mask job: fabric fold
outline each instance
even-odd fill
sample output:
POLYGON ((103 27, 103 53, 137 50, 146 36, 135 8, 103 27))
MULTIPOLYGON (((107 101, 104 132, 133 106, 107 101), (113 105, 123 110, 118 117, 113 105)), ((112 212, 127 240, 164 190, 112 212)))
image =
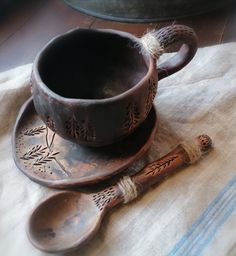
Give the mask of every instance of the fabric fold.
MULTIPOLYGON (((199 49, 196 55, 189 65, 177 73, 159 82, 157 95, 154 102, 159 116, 159 128, 148 155, 129 168, 126 173, 137 171, 146 163, 156 159, 168 152, 184 139, 190 139, 201 134, 207 134, 213 139, 214 149, 205 158, 195 164, 190 166, 151 189, 145 195, 131 203, 117 209, 105 219, 101 229, 91 242, 79 250, 66 255, 100 256, 109 255, 115 256, 126 255, 132 256, 199 255, 216 256, 235 255, 236 232, 233 228, 236 224, 235 190, 236 160, 236 71, 236 42, 199 49)), ((29 79, 31 71, 31 64, 0 73, 0 153, 1 157, 0 164, 0 255, 13 256, 18 254, 35 256, 46 254, 35 249, 28 241, 25 230, 27 219, 31 211, 41 199, 55 192, 55 190, 47 188, 33 182, 17 169, 13 160, 11 145, 11 136, 16 117, 21 106, 30 95, 29 79)), ((168 54, 162 58, 169 58, 168 54)))

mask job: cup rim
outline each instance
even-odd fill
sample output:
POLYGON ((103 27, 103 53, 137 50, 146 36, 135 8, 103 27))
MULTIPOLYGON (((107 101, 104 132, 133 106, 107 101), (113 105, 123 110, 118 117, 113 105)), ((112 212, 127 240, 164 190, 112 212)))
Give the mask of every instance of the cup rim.
POLYGON ((148 69, 146 73, 139 82, 127 90, 117 95, 108 98, 94 99, 90 99, 70 98, 62 96, 56 93, 52 90, 43 82, 39 73, 39 68, 38 68, 40 60, 45 52, 47 48, 56 42, 79 30, 100 32, 107 33, 111 33, 119 35, 119 36, 128 38, 133 41, 139 43, 139 39, 130 33, 118 30, 108 29, 94 29, 78 28, 74 28, 62 34, 60 34, 52 38, 39 52, 36 56, 35 61, 34 59, 32 70, 33 78, 35 81, 41 88, 45 94, 49 94, 55 99, 59 101, 63 100, 63 101, 71 104, 75 104, 79 102, 81 103, 96 104, 101 104, 109 102, 118 100, 130 94, 131 94, 144 84, 144 81, 148 79, 152 73, 155 66, 155 62, 149 53, 145 54, 145 55, 141 53, 146 61, 148 69))

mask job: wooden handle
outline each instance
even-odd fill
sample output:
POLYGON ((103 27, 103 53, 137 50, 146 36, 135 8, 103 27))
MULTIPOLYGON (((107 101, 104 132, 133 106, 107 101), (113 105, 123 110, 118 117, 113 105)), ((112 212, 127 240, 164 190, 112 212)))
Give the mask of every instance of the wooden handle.
POLYGON ((197 160, 202 155, 206 153, 210 150, 212 146, 212 142, 209 136, 205 135, 199 135, 195 140, 191 142, 187 142, 179 145, 173 150, 169 153, 160 159, 149 164, 145 167, 137 174, 131 177, 132 180, 136 187, 139 195, 146 190, 151 186, 160 181, 167 176, 171 175, 175 172, 181 167, 185 166, 197 160))
POLYGON ((158 75, 158 81, 178 71, 188 64, 194 56, 197 50, 197 37, 194 31, 190 27, 182 25, 173 25, 162 28, 154 33, 155 37, 159 42, 161 46, 164 50, 171 45, 178 43, 181 43, 182 45, 178 52, 171 58, 159 65, 157 69, 158 75))

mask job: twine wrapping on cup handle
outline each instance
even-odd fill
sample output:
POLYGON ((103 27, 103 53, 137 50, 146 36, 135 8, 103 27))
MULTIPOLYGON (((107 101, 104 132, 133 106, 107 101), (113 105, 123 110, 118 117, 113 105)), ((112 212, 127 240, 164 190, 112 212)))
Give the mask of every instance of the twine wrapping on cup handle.
POLYGON ((161 45, 160 43, 155 36, 154 31, 150 31, 152 32, 149 32, 143 36, 142 36, 140 40, 141 42, 141 49, 142 53, 147 52, 155 59, 159 59, 160 56, 164 53, 164 49, 161 45))
POLYGON ((183 25, 169 25, 171 26, 164 27, 157 30, 153 30, 149 32, 140 38, 139 44, 141 49, 142 54, 149 55, 154 59, 158 60, 159 58, 170 46, 175 48, 177 46, 181 45, 177 53, 162 63, 157 66, 158 80, 160 80, 180 70, 189 63, 194 56, 196 52, 197 48, 197 37, 193 29, 187 26, 183 25))

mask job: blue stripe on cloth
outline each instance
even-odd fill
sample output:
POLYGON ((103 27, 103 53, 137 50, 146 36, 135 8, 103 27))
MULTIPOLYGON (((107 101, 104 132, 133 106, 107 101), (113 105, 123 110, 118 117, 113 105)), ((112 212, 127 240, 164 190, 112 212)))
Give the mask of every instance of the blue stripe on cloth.
POLYGON ((187 232, 182 238, 173 248, 169 254, 169 256, 191 256, 199 256, 214 237, 218 230, 235 210, 236 208, 236 176, 234 176, 222 190, 218 194, 208 206, 201 215, 190 228, 187 232))

